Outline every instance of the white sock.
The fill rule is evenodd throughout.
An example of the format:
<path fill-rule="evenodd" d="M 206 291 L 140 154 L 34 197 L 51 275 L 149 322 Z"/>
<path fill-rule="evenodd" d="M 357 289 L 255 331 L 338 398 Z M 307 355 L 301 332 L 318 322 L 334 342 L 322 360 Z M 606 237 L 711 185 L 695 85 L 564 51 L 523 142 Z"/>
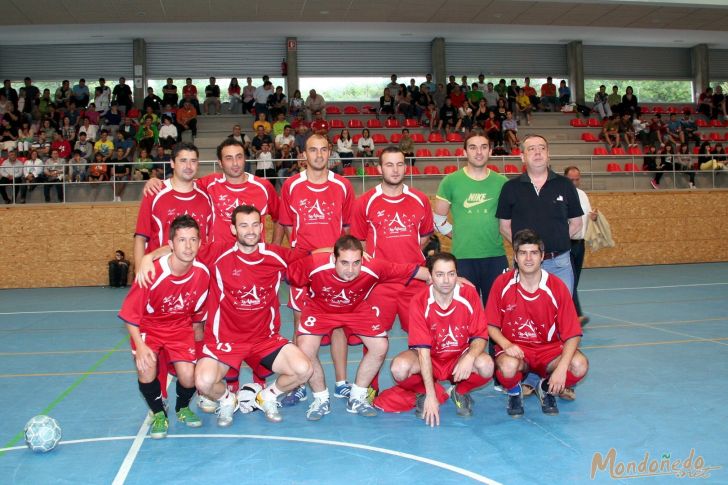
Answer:
<path fill-rule="evenodd" d="M 355 384 L 352 384 L 350 396 L 350 399 L 360 401 L 366 401 L 367 387 L 361 387 Z"/>
<path fill-rule="evenodd" d="M 222 404 L 223 403 L 232 398 L 232 395 L 228 389 L 226 388 L 225 392 L 218 400 L 218 402 Z"/>
<path fill-rule="evenodd" d="M 346 384 L 348 383 L 344 380 L 345 381 L 336 381 L 336 386 L 338 387 Z"/>
<path fill-rule="evenodd" d="M 261 398 L 265 401 L 277 400 L 277 397 L 283 392 L 276 386 L 277 382 L 271 385 L 271 386 L 266 388 L 261 391 Z"/>
<path fill-rule="evenodd" d="M 328 387 L 322 391 L 318 392 L 313 392 L 313 395 L 314 399 L 318 399 L 324 401 L 328 401 L 330 398 Z"/>

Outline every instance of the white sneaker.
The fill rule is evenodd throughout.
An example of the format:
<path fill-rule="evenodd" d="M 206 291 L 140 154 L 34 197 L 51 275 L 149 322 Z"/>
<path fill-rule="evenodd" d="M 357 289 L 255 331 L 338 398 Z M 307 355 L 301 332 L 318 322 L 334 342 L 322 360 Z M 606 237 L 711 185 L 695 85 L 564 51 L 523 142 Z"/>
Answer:
<path fill-rule="evenodd" d="M 198 405 L 198 409 L 204 413 L 210 414 L 215 413 L 216 409 L 217 409 L 218 405 L 217 401 L 210 399 L 203 395 L 199 395 Z"/>
<path fill-rule="evenodd" d="M 219 405 L 215 412 L 218 416 L 217 421 L 217 425 L 221 427 L 227 427 L 231 425 L 233 421 L 233 416 L 238 405 L 236 396 L 232 393 L 230 393 L 227 399 L 224 398 L 218 401 Z"/>
<path fill-rule="evenodd" d="M 261 394 L 262 391 L 257 394 L 255 401 L 257 406 L 257 407 L 263 411 L 267 419 L 272 422 L 277 423 L 282 421 L 282 417 L 279 410 L 280 403 L 276 400 L 263 400 Z"/>

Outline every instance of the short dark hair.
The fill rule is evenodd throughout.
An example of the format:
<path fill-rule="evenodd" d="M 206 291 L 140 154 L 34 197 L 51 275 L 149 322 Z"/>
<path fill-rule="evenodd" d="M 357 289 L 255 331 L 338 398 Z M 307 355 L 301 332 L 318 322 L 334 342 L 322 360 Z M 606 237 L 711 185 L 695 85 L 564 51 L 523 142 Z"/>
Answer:
<path fill-rule="evenodd" d="M 381 165 L 382 164 L 383 156 L 388 153 L 394 153 L 401 154 L 405 159 L 405 155 L 403 151 L 399 149 L 399 147 L 393 145 L 389 145 L 381 151 L 380 156 L 379 154 L 378 161 L 379 165 Z"/>
<path fill-rule="evenodd" d="M 570 171 L 575 170 L 580 173 L 580 169 L 576 166 L 572 166 L 574 165 L 570 166 L 567 166 L 564 170 L 564 176 L 567 176 Z"/>
<path fill-rule="evenodd" d="M 199 150 L 194 144 L 187 142 L 179 142 L 174 146 L 171 159 L 174 160 L 179 153 L 181 151 L 185 150 L 190 151 L 194 151 L 199 158 Z"/>
<path fill-rule="evenodd" d="M 231 137 L 225 139 L 217 146 L 216 151 L 217 159 L 220 160 L 222 159 L 222 151 L 225 147 L 232 146 L 237 146 L 242 148 L 244 155 L 245 153 L 245 148 L 244 144 L 237 140 Z"/>
<path fill-rule="evenodd" d="M 236 216 L 240 213 L 248 215 L 249 214 L 257 213 L 262 220 L 262 216 L 259 210 L 255 207 L 251 205 L 244 204 L 236 207 L 232 213 L 231 218 L 231 222 L 234 226 L 236 223 Z"/>
<path fill-rule="evenodd" d="M 344 235 L 339 238 L 335 243 L 333 252 L 334 256 L 338 259 L 340 252 L 344 250 L 358 250 L 363 254 L 364 249 L 362 244 L 360 240 L 351 235 Z"/>
<path fill-rule="evenodd" d="M 487 133 L 480 127 L 476 127 L 471 130 L 465 138 L 463 142 L 463 148 L 466 149 L 469 140 L 474 137 L 482 137 L 487 138 L 489 146 L 491 141 Z"/>
<path fill-rule="evenodd" d="M 512 245 L 514 253 L 517 253 L 521 245 L 534 244 L 538 246 L 541 252 L 544 252 L 545 247 L 543 241 L 538 234 L 534 231 L 530 229 L 522 229 L 516 233 L 513 237 L 512 241 Z"/>
<path fill-rule="evenodd" d="M 435 263 L 438 261 L 452 262 L 457 268 L 457 260 L 455 256 L 451 253 L 447 252 L 437 252 L 427 258 L 426 265 L 427 269 L 432 272 Z"/>
<path fill-rule="evenodd" d="M 176 234 L 177 230 L 188 228 L 192 228 L 196 229 L 199 236 L 199 226 L 195 219 L 188 214 L 184 214 L 176 217 L 172 222 L 169 229 L 169 239 L 172 240 Z"/>

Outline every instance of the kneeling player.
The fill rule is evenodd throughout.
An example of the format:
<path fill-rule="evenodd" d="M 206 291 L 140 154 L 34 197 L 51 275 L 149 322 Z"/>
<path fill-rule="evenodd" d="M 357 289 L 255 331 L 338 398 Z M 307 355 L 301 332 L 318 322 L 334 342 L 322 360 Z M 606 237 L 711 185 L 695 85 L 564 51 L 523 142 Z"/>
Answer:
<path fill-rule="evenodd" d="M 409 317 L 410 322 L 409 349 L 396 356 L 391 365 L 391 370 L 398 387 L 416 394 L 416 415 L 431 426 L 439 425 L 439 405 L 444 392 L 437 381 L 446 380 L 456 384 L 449 395 L 456 406 L 456 413 L 461 416 L 472 416 L 472 400 L 470 393 L 473 389 L 483 386 L 492 378 L 493 362 L 485 350 L 487 343 L 487 330 L 481 301 L 477 291 L 473 286 L 457 283 L 456 258 L 450 253 L 438 253 L 428 260 L 427 266 L 431 274 L 432 286 L 413 297 Z M 387 390 L 380 399 L 386 399 Z"/>
<path fill-rule="evenodd" d="M 230 426 L 237 404 L 235 395 L 228 390 L 223 380 L 230 367 L 238 371 L 244 360 L 257 376 L 263 378 L 272 373 L 280 375 L 276 382 L 259 392 L 256 398 L 256 404 L 271 422 L 281 422 L 278 399 L 281 394 L 302 385 L 312 376 L 310 360 L 295 346 L 279 334 L 280 322 L 278 290 L 284 273 L 293 254 L 290 250 L 261 242 L 262 221 L 260 212 L 254 206 L 242 205 L 233 210 L 231 229 L 237 238 L 235 244 L 215 243 L 201 255 L 201 260 L 208 265 L 214 277 L 211 287 L 208 311 L 211 324 L 205 334 L 205 345 L 195 373 L 195 383 L 200 393 L 218 401 L 218 426 Z"/>
<path fill-rule="evenodd" d="M 155 261 L 155 275 L 150 286 L 144 288 L 134 283 L 122 306 L 119 317 L 127 323 L 138 374 L 139 388 L 153 414 L 151 437 L 157 439 L 167 436 L 168 420 L 163 406 L 161 387 L 157 375 L 157 361 L 160 351 L 166 350 L 177 374 L 177 384 L 176 417 L 190 427 L 200 427 L 201 421 L 189 408 L 189 403 L 194 393 L 195 343 L 192 323 L 204 320 L 204 303 L 207 295 L 210 277 L 207 268 L 195 260 L 200 244 L 199 225 L 188 214 L 175 218 L 169 229 L 169 246 L 173 252 Z"/>
<path fill-rule="evenodd" d="M 499 381 L 508 392 L 507 413 L 514 418 L 524 415 L 521 386 L 522 376 L 529 371 L 542 377 L 536 390 L 544 413 L 550 415 L 559 414 L 555 397 L 567 386 L 572 387 L 586 375 L 588 368 L 588 360 L 578 349 L 582 331 L 568 288 L 561 280 L 540 268 L 544 255 L 544 243 L 533 230 L 523 229 L 513 236 L 513 249 L 517 268 L 498 277 L 492 287 L 486 307 L 486 317 L 489 327 L 489 334 L 495 343 L 497 375 Z"/>

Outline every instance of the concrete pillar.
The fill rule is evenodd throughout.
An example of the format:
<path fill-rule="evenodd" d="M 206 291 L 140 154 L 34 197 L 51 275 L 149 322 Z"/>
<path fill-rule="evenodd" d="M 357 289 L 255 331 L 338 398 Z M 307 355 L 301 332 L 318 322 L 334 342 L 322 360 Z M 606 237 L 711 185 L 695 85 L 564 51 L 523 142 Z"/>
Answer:
<path fill-rule="evenodd" d="M 287 73 L 286 82 L 287 96 L 290 98 L 295 91 L 299 89 L 299 82 L 297 60 L 297 38 L 293 37 L 288 37 L 286 40 L 286 49 L 287 55 L 286 59 L 287 65 Z"/>
<path fill-rule="evenodd" d="M 699 96 L 710 84 L 709 61 L 709 55 L 708 46 L 705 44 L 699 44 L 691 48 L 691 59 L 693 83 L 694 95 L 694 99 L 697 100 Z"/>
<path fill-rule="evenodd" d="M 146 53 L 146 43 L 144 39 L 133 39 L 133 78 L 131 82 L 133 89 L 134 103 L 137 108 L 141 108 L 143 104 L 143 100 L 146 96 L 147 78 Z M 154 93 L 161 97 L 162 93 Z"/>
<path fill-rule="evenodd" d="M 583 43 L 580 41 L 571 41 L 566 45 L 567 65 L 569 73 L 569 85 L 571 89 L 572 97 L 572 101 L 583 105 L 585 101 L 584 84 L 584 72 Z"/>
<path fill-rule="evenodd" d="M 433 80 L 436 84 L 440 83 L 447 84 L 447 69 L 445 45 L 445 39 L 441 37 L 437 37 L 432 40 L 431 45 L 432 67 Z"/>

